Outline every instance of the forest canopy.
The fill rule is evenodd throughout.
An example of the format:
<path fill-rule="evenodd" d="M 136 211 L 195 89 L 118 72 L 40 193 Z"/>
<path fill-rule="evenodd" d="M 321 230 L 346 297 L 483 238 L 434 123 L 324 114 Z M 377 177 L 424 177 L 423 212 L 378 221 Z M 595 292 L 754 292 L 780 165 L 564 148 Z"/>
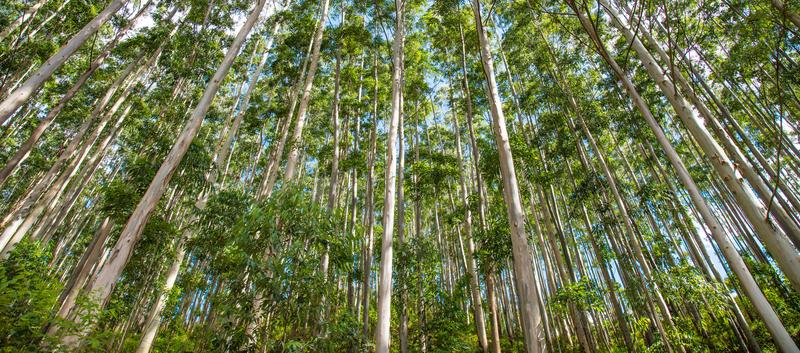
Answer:
<path fill-rule="evenodd" d="M 0 352 L 252 352 L 443 353 L 800 352 L 800 0 L 373 0 L 8 0 L 0 2 Z"/>

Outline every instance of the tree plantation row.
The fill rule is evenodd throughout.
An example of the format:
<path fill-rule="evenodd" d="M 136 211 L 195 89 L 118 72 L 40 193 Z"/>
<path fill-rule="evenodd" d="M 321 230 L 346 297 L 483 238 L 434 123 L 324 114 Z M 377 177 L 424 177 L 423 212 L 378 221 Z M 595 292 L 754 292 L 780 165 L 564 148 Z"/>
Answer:
<path fill-rule="evenodd" d="M 0 352 L 328 352 L 409 353 L 800 352 L 800 0 L 372 0 L 9 0 L 0 2 Z"/>

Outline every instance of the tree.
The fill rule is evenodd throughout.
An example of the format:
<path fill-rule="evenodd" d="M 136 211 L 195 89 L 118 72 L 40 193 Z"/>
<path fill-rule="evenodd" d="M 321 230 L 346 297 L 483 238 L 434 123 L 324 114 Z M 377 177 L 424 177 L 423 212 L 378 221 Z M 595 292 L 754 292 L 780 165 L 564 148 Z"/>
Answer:
<path fill-rule="evenodd" d="M 643 2 L 556 0 L 497 2 L 438 0 L 376 2 L 296 0 L 265 9 L 265 1 L 126 1 L 55 66 L 47 63 L 115 2 L 111 0 L 63 1 L 13 0 L 0 3 L 0 102 L 10 102 L 26 83 L 40 80 L 0 126 L 0 323 L 0 344 L 11 351 L 266 352 L 604 352 L 627 351 L 703 352 L 796 352 L 800 314 L 796 278 L 800 199 L 798 61 L 794 2 Z M 35 76 L 45 66 L 53 70 L 45 77 Z"/>

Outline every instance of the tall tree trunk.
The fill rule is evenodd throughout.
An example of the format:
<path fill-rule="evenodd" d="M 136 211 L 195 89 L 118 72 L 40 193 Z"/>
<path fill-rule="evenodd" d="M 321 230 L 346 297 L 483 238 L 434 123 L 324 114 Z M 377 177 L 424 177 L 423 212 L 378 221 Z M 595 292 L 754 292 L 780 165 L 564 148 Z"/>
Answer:
<path fill-rule="evenodd" d="M 520 314 L 524 333 L 526 352 L 531 353 L 537 353 L 541 351 L 540 333 L 541 315 L 539 306 L 536 298 L 538 289 L 533 277 L 532 259 L 525 229 L 525 215 L 521 203 L 521 198 L 504 116 L 496 82 L 493 63 L 487 33 L 483 25 L 480 7 L 480 0 L 473 0 L 473 10 L 484 73 L 487 83 L 487 92 L 493 124 L 493 130 L 499 154 L 500 166 L 505 200 L 511 233 L 513 263 Z"/>
<path fill-rule="evenodd" d="M 402 255 L 406 245 L 405 230 L 406 225 L 405 220 L 405 194 L 404 190 L 405 178 L 405 153 L 406 149 L 405 144 L 405 122 L 403 90 L 401 86 L 400 111 L 401 112 L 398 124 L 398 163 L 397 202 L 398 206 L 396 227 L 397 225 L 397 246 Z M 400 257 L 397 270 L 402 279 L 399 284 L 399 307 L 400 313 L 398 333 L 400 346 L 400 353 L 407 353 L 409 341 L 408 338 L 408 329 L 409 320 L 407 303 L 408 299 L 406 277 L 406 257 Z M 404 65 L 404 55 L 401 53 L 400 63 Z"/>
<path fill-rule="evenodd" d="M 341 44 L 337 48 L 335 56 L 334 81 L 334 93 L 331 118 L 332 126 L 332 138 L 333 142 L 331 160 L 331 167 L 330 184 L 327 203 L 327 209 L 332 212 L 335 211 L 338 192 L 337 188 L 338 184 L 339 165 L 340 153 L 340 135 L 339 128 L 340 122 L 339 117 L 341 66 Z M 329 264 L 329 252 L 327 246 L 322 257 L 320 267 L 323 277 L 327 279 L 327 275 Z M 344 4 L 342 8 L 340 30 L 344 25 L 345 21 Z M 316 54 L 319 54 L 318 46 L 315 45 Z M 325 22 L 323 19 L 319 24 L 323 27 Z M 323 13 L 323 16 L 327 14 Z"/>
<path fill-rule="evenodd" d="M 376 153 L 377 120 L 378 108 L 378 55 L 376 52 L 373 65 L 374 75 L 373 105 L 372 118 L 372 128 L 370 134 L 370 144 L 368 153 L 368 159 L 365 202 L 367 208 L 365 218 L 366 231 L 363 248 L 362 279 L 363 285 L 361 303 L 362 309 L 362 339 L 367 342 L 369 333 L 369 312 L 371 288 L 371 273 L 374 244 L 374 177 Z"/>
<path fill-rule="evenodd" d="M 766 325 L 778 347 L 785 352 L 796 352 L 800 351 L 755 281 L 741 257 L 725 234 L 722 233 L 722 226 L 711 211 L 697 186 L 656 120 L 631 81 L 609 54 L 594 28 L 593 24 L 577 6 L 573 0 L 566 0 L 589 35 L 597 52 L 611 68 L 630 96 L 634 104 L 642 114 L 662 147 L 682 183 L 687 190 L 693 203 L 697 208 L 728 263 L 731 269 L 739 280 L 745 292 L 759 315 Z"/>
<path fill-rule="evenodd" d="M 469 192 L 467 188 L 466 177 L 466 171 L 467 167 L 462 154 L 462 148 L 460 134 L 460 127 L 458 123 L 458 118 L 455 114 L 455 109 L 453 109 L 453 125 L 455 140 L 456 154 L 460 171 L 459 176 L 459 182 L 461 201 L 465 210 L 465 218 L 463 226 L 465 231 L 467 240 L 466 257 L 466 265 L 469 279 L 471 299 L 473 304 L 473 311 L 478 339 L 478 343 L 484 352 L 488 352 L 488 345 L 485 326 L 485 320 L 480 290 L 479 277 L 474 256 L 475 250 L 475 244 L 473 238 L 472 216 L 471 207 L 468 200 Z M 451 96 L 451 104 L 454 104 Z"/>
<path fill-rule="evenodd" d="M 774 257 L 796 290 L 800 291 L 800 254 L 786 235 L 788 235 L 800 242 L 800 228 L 790 220 L 787 225 L 787 232 L 782 231 L 769 221 L 766 207 L 758 201 L 753 191 L 744 185 L 733 164 L 727 155 L 713 138 L 685 99 L 677 91 L 671 80 L 667 77 L 641 42 L 621 21 L 616 11 L 604 0 L 600 0 L 612 18 L 614 23 L 631 43 L 641 60 L 644 67 L 653 81 L 657 84 L 700 147 L 707 156 L 712 165 L 728 188 L 736 199 L 738 204 L 770 252 Z M 775 209 L 782 209 L 780 205 L 774 204 Z M 705 117 L 710 120 L 714 117 Z"/>
<path fill-rule="evenodd" d="M 286 170 L 284 176 L 284 181 L 289 182 L 295 175 L 300 150 L 303 130 L 315 75 L 317 70 L 324 31 L 327 20 L 330 0 L 321 0 L 322 5 L 320 12 L 321 16 L 317 26 L 314 38 L 314 44 L 308 71 L 302 91 L 302 95 L 298 109 L 297 117 L 293 134 L 291 140 L 291 149 L 287 159 Z"/>
<path fill-rule="evenodd" d="M 29 137 L 9 160 L 0 172 L 0 185 L 3 185 L 19 164 L 25 161 L 41 136 L 67 104 L 76 94 L 94 72 L 105 60 L 123 37 L 128 31 L 146 11 L 152 4 L 151 0 L 132 18 L 124 28 L 120 30 L 117 34 L 105 47 L 97 57 L 90 63 L 88 67 L 59 101 L 38 124 Z"/>
<path fill-rule="evenodd" d="M 236 112 L 231 126 L 222 137 L 222 144 L 218 152 L 214 158 L 215 170 L 211 177 L 211 187 L 219 179 L 218 174 L 224 171 L 225 168 L 220 166 L 228 157 L 233 141 L 237 134 L 243 118 L 249 107 L 250 99 L 259 79 L 264 66 L 267 60 L 276 35 L 280 32 L 281 22 L 277 22 L 274 26 L 264 46 L 264 52 L 260 54 L 261 58 L 252 74 L 250 74 L 250 78 L 247 84 L 247 88 L 242 98 L 241 103 L 236 110 L 236 104 L 233 105 Z"/>
<path fill-rule="evenodd" d="M 177 245 L 177 252 L 176 256 L 167 272 L 166 280 L 163 288 L 160 292 L 155 303 L 153 303 L 144 325 L 140 342 L 135 352 L 138 353 L 149 353 L 161 323 L 161 315 L 169 297 L 169 294 L 174 286 L 180 270 L 181 265 L 186 253 L 184 243 L 186 239 L 181 237 Z"/>
<path fill-rule="evenodd" d="M 201 98 L 176 142 L 154 177 L 120 235 L 113 249 L 110 257 L 103 268 L 95 277 L 89 288 L 96 302 L 102 307 L 108 300 L 115 283 L 128 261 L 140 237 L 148 218 L 168 186 L 170 180 L 200 127 L 221 84 L 227 74 L 247 36 L 257 21 L 266 0 L 259 0 L 254 7 L 229 48 L 222 62 L 209 82 Z"/>
<path fill-rule="evenodd" d="M 496 295 L 496 291 L 494 277 L 494 271 L 491 271 L 486 274 L 487 297 L 490 313 L 490 319 L 492 339 L 490 347 L 492 353 L 501 353 L 500 338 L 500 333 L 498 313 Z"/>
<path fill-rule="evenodd" d="M 11 92 L 0 105 L 0 125 L 5 124 L 15 111 L 27 101 L 53 74 L 60 67 L 79 49 L 86 40 L 99 30 L 126 2 L 125 0 L 113 0 L 94 18 L 88 23 L 60 49 L 57 53 L 52 56 L 18 88 Z"/>
<path fill-rule="evenodd" d="M 375 335 L 376 353 L 389 353 L 390 339 L 393 245 L 395 214 L 395 200 L 397 170 L 396 159 L 398 151 L 398 127 L 402 110 L 401 94 L 403 83 L 403 57 L 405 29 L 405 0 L 395 0 L 395 21 L 394 38 L 392 47 L 393 53 L 391 118 L 388 125 L 387 148 L 385 163 L 385 183 L 383 213 L 383 231 L 381 251 L 381 260 L 380 277 L 378 287 L 378 302 L 377 306 L 378 318 Z"/>
<path fill-rule="evenodd" d="M 302 66 L 295 87 L 291 88 L 287 117 L 282 126 L 279 139 L 276 146 L 270 146 L 270 152 L 271 156 L 266 170 L 266 174 L 262 181 L 262 186 L 259 195 L 260 199 L 271 195 L 278 176 L 285 146 L 288 139 L 289 130 L 294 118 L 294 113 L 298 98 L 300 94 L 300 87 L 305 81 L 304 79 L 307 73 L 308 66 L 311 59 L 311 55 L 315 42 L 315 37 L 311 37 Z"/>

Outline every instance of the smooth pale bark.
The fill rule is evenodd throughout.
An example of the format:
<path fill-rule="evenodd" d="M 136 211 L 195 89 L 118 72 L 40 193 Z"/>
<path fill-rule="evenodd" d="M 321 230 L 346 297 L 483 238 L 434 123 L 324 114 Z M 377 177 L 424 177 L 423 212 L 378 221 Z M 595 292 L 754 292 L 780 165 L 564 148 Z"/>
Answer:
<path fill-rule="evenodd" d="M 295 109 L 300 92 L 301 84 L 305 82 L 304 80 L 311 57 L 311 53 L 315 42 L 315 37 L 312 37 L 309 42 L 304 61 L 295 86 L 291 88 L 291 92 L 286 120 L 283 123 L 280 134 L 280 138 L 276 146 L 270 148 L 270 152 L 271 156 L 266 170 L 266 174 L 263 179 L 261 189 L 259 193 L 259 199 L 270 196 L 274 188 L 279 172 L 285 146 L 288 139 L 289 130 L 294 117 Z"/>
<path fill-rule="evenodd" d="M 92 241 L 87 248 L 78 263 L 75 267 L 59 299 L 59 307 L 56 315 L 63 319 L 67 319 L 70 313 L 75 306 L 78 296 L 83 288 L 84 284 L 89 276 L 92 269 L 97 267 L 104 249 L 106 241 L 114 226 L 114 221 L 110 217 L 106 217 L 99 226 Z M 47 330 L 47 335 L 54 335 L 57 330 L 57 325 L 50 325 Z"/>
<path fill-rule="evenodd" d="M 213 155 L 211 169 L 220 170 L 226 159 L 220 157 L 220 153 L 229 130 L 231 129 L 236 116 L 239 110 L 237 109 L 244 94 L 244 86 L 249 81 L 246 76 L 241 81 L 236 89 L 233 100 L 219 136 Z M 254 47 L 253 51 L 249 56 L 248 64 L 245 67 L 249 69 L 252 65 L 259 50 L 261 45 L 261 40 L 259 39 L 257 44 Z"/>
<path fill-rule="evenodd" d="M 484 313 L 480 291 L 480 286 L 476 263 L 474 255 L 475 251 L 475 244 L 473 238 L 473 219 L 470 205 L 468 199 L 469 192 L 467 188 L 466 175 L 467 166 L 463 157 L 460 133 L 460 127 L 453 108 L 453 125 L 455 138 L 456 154 L 460 170 L 459 177 L 460 196 L 462 204 L 465 209 L 465 220 L 463 225 L 466 235 L 467 248 L 466 249 L 466 265 L 469 278 L 470 290 L 479 345 L 484 352 L 488 351 L 488 343 L 486 333 Z"/>
<path fill-rule="evenodd" d="M 365 203 L 367 208 L 367 212 L 365 220 L 367 230 L 365 235 L 364 244 L 362 270 L 362 281 L 363 285 L 361 302 L 362 310 L 362 337 L 366 341 L 369 335 L 369 312 L 371 288 L 371 272 L 374 247 L 374 181 L 373 183 L 375 168 L 377 124 L 378 102 L 378 57 L 376 53 L 373 66 L 374 74 L 373 106 L 372 117 L 372 128 L 370 134 L 370 141 L 367 173 Z"/>
<path fill-rule="evenodd" d="M 0 125 L 5 124 L 15 111 L 21 106 L 51 77 L 53 73 L 65 63 L 83 44 L 86 40 L 99 30 L 126 2 L 125 0 L 113 0 L 107 7 L 88 23 L 60 49 L 57 53 L 52 56 L 18 88 L 11 92 L 0 105 Z"/>
<path fill-rule="evenodd" d="M 392 60 L 393 66 L 392 76 L 391 117 L 388 125 L 387 148 L 385 162 L 383 220 L 383 231 L 381 251 L 381 261 L 380 276 L 378 286 L 378 297 L 377 308 L 378 318 L 375 333 L 375 339 L 376 353 L 389 353 L 390 339 L 392 277 L 393 247 L 397 177 L 397 168 L 396 159 L 398 151 L 398 127 L 401 113 L 401 94 L 403 82 L 403 72 L 402 53 L 404 49 L 405 26 L 404 19 L 405 7 L 404 0 L 395 0 L 395 23 Z"/>
<path fill-rule="evenodd" d="M 142 338 L 135 352 L 138 353 L 148 353 L 156 336 L 159 327 L 161 323 L 161 315 L 168 299 L 169 294 L 175 283 L 179 273 L 181 265 L 186 253 L 184 245 L 185 238 L 182 238 L 177 245 L 177 252 L 176 257 L 168 270 L 166 280 L 164 287 L 150 311 L 146 320 L 142 333 Z"/>
<path fill-rule="evenodd" d="M 97 118 L 103 112 L 105 108 L 119 88 L 131 84 L 127 81 L 136 69 L 142 69 L 137 66 L 142 57 L 141 55 L 137 59 L 130 63 L 127 67 L 111 85 L 104 96 L 96 103 L 95 107 L 90 116 L 84 121 L 75 134 L 70 142 L 59 154 L 58 158 L 53 163 L 49 169 L 36 183 L 31 189 L 30 193 L 23 199 L 20 206 L 15 211 L 8 214 L 3 220 L 4 229 L 2 235 L 0 235 L 0 249 L 6 250 L 13 237 L 18 231 L 25 219 L 31 211 L 31 209 L 51 184 L 57 177 L 60 170 L 74 155 L 80 146 L 83 138 Z"/>
<path fill-rule="evenodd" d="M 29 137 L 18 149 L 14 155 L 6 162 L 6 164 L 0 172 L 0 185 L 4 184 L 8 177 L 12 174 L 19 164 L 25 161 L 41 136 L 67 104 L 77 93 L 83 86 L 91 75 L 96 71 L 109 55 L 123 37 L 137 21 L 151 6 L 153 2 L 149 2 L 132 18 L 124 28 L 120 30 L 114 38 L 110 41 L 96 58 L 90 63 L 88 67 L 59 101 L 38 124 Z"/>
<path fill-rule="evenodd" d="M 40 0 L 35 3 L 25 10 L 25 12 L 4 28 L 0 33 L 0 41 L 4 40 L 25 21 L 29 19 L 43 6 L 49 1 L 47 0 Z"/>
<path fill-rule="evenodd" d="M 488 35 L 483 25 L 480 8 L 480 0 L 473 0 L 473 12 L 477 30 L 483 69 L 487 84 L 487 92 L 493 124 L 493 131 L 499 154 L 500 167 L 503 184 L 503 197 L 505 201 L 511 234 L 513 264 L 520 316 L 527 353 L 537 353 L 541 351 L 541 314 L 537 299 L 538 288 L 534 280 L 533 273 L 532 259 L 525 229 L 525 216 L 521 201 L 520 193 L 504 115 L 495 77 L 493 61 L 489 46 Z"/>
<path fill-rule="evenodd" d="M 55 208 L 61 195 L 69 182 L 79 170 L 90 150 L 122 104 L 125 100 L 130 92 L 127 90 L 101 120 L 93 132 L 87 139 L 81 147 L 76 157 L 66 167 L 60 175 L 29 208 L 19 214 L 21 222 L 14 222 L 15 228 L 9 227 L 4 231 L 4 235 L 11 234 L 5 247 L 0 253 L 0 257 L 5 257 L 15 246 L 19 242 L 25 237 L 40 217 Z M 115 122 L 114 129 L 118 128 L 126 118 L 131 109 L 129 105 Z M 36 232 L 32 238 L 39 241 L 40 232 Z"/>
<path fill-rule="evenodd" d="M 230 128 L 224 135 L 223 143 L 215 157 L 216 173 L 212 173 L 212 184 L 218 179 L 217 174 L 223 171 L 223 168 L 220 168 L 220 164 L 227 159 L 230 152 L 233 141 L 238 132 L 240 126 L 244 115 L 249 107 L 249 102 L 267 59 L 276 35 L 280 32 L 281 23 L 277 22 L 273 28 L 265 45 L 265 48 L 258 63 L 247 84 L 247 88 L 243 96 Z"/>
<path fill-rule="evenodd" d="M 398 176 L 396 201 L 398 206 L 396 227 L 397 241 L 397 245 L 401 252 L 404 248 L 406 243 L 405 234 L 406 221 L 405 220 L 405 195 L 404 191 L 405 177 L 405 120 L 403 90 L 401 87 L 401 98 L 400 117 L 398 125 Z M 399 303 L 398 303 L 400 314 L 398 332 L 400 353 L 408 353 L 408 326 L 409 322 L 407 302 L 408 302 L 407 283 L 404 281 L 399 283 Z M 397 270 L 403 277 L 406 270 L 406 259 L 401 256 Z M 402 52 L 400 62 L 404 63 Z"/>
<path fill-rule="evenodd" d="M 737 201 L 738 205 L 745 215 L 796 290 L 800 290 L 800 255 L 785 232 L 770 222 L 766 208 L 757 198 L 751 189 L 744 185 L 736 167 L 719 144 L 713 138 L 703 123 L 682 95 L 678 93 L 672 81 L 667 77 L 641 42 L 620 20 L 619 15 L 605 0 L 600 0 L 604 7 L 614 20 L 613 22 L 631 43 L 651 79 L 655 82 L 671 104 L 673 108 L 705 154 L 713 167 Z M 788 235 L 800 237 L 800 230 L 795 223 L 786 224 L 789 230 Z M 775 209 L 781 208 L 780 205 L 774 204 Z"/>
<path fill-rule="evenodd" d="M 327 209 L 332 212 L 335 208 L 338 194 L 338 180 L 340 152 L 339 113 L 341 66 L 341 46 L 337 48 L 335 56 L 334 81 L 334 98 L 333 98 L 331 119 L 332 127 L 332 144 L 331 167 L 330 184 L 327 203 Z M 320 267 L 323 277 L 327 279 L 327 275 L 329 264 L 329 252 L 327 247 L 322 257 Z M 344 26 L 345 16 L 344 7 L 341 14 L 342 18 L 340 26 L 340 30 Z M 315 52 L 318 56 L 318 46 L 315 45 Z M 324 19 L 319 25 L 324 26 Z M 305 100 L 305 91 L 303 97 Z"/>
<path fill-rule="evenodd" d="M 597 34 L 591 21 L 578 9 L 573 0 L 566 0 L 589 35 L 597 52 L 611 68 L 615 75 L 621 82 L 634 104 L 640 112 L 653 132 L 682 183 L 688 192 L 693 203 L 700 213 L 712 236 L 722 252 L 731 269 L 737 277 L 745 293 L 772 335 L 773 339 L 783 352 L 800 352 L 796 345 L 746 266 L 742 258 L 726 235 L 722 232 L 723 228 L 708 206 L 699 189 L 683 163 L 633 84 L 616 62 L 610 56 L 601 40 Z"/>
<path fill-rule="evenodd" d="M 308 71 L 302 91 L 301 100 L 299 106 L 293 134 L 291 140 L 291 149 L 288 156 L 284 178 L 287 182 L 293 179 L 295 174 L 300 150 L 300 145 L 312 88 L 314 79 L 317 69 L 320 55 L 320 51 L 324 32 L 324 28 L 327 22 L 330 0 L 321 0 L 322 6 L 321 11 L 321 15 L 314 37 L 314 44 Z"/>
<path fill-rule="evenodd" d="M 168 186 L 170 180 L 200 127 L 221 84 L 227 74 L 247 36 L 257 21 L 266 0 L 259 0 L 243 25 L 229 48 L 222 62 L 209 82 L 201 98 L 172 148 L 157 172 L 125 226 L 112 250 L 110 257 L 101 271 L 95 277 L 89 288 L 95 300 L 101 307 L 105 305 L 117 279 L 127 263 L 140 237 L 148 218 Z"/>

